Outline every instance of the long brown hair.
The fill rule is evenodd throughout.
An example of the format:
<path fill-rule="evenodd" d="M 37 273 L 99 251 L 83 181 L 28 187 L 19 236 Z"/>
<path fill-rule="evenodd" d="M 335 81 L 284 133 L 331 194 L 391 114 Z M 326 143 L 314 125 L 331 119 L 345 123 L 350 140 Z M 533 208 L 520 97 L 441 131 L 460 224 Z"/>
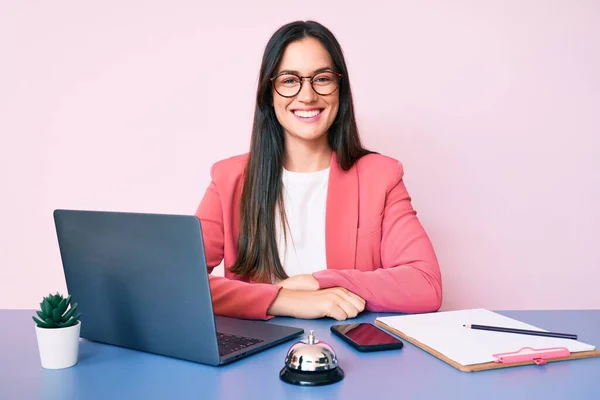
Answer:
<path fill-rule="evenodd" d="M 280 260 L 277 247 L 276 207 L 279 206 L 281 221 L 285 221 L 281 176 L 285 153 L 284 132 L 276 117 L 273 107 L 272 88 L 270 80 L 279 64 L 285 50 L 290 43 L 309 37 L 319 40 L 332 57 L 336 71 L 342 74 L 339 89 L 339 109 L 337 115 L 328 132 L 328 144 L 336 154 L 338 163 L 343 170 L 349 170 L 358 159 L 371 152 L 362 147 L 355 118 L 351 89 L 346 65 L 341 47 L 334 35 L 325 26 L 313 21 L 296 21 L 280 27 L 272 36 L 266 46 L 263 56 L 259 76 L 249 157 L 246 166 L 241 199 L 241 219 L 236 262 L 231 267 L 229 271 L 258 282 L 270 282 L 274 279 L 286 279 L 287 277 Z"/>

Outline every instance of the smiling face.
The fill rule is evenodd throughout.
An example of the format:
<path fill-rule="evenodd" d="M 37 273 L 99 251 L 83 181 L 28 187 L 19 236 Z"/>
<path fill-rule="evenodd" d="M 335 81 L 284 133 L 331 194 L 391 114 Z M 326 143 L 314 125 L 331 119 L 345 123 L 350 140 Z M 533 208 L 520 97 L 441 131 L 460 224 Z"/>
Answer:
<path fill-rule="evenodd" d="M 295 95 L 294 87 L 298 87 L 299 80 L 291 75 L 281 76 L 273 82 L 273 105 L 278 121 L 283 127 L 286 137 L 286 141 L 295 140 L 327 143 L 327 132 L 337 116 L 339 101 L 339 88 L 330 93 L 330 91 L 338 86 L 333 61 L 328 52 L 317 39 L 310 37 L 289 44 L 284 53 L 279 66 L 274 74 L 279 75 L 283 72 L 290 72 L 304 77 L 317 75 L 313 84 L 317 92 L 330 94 L 322 95 L 316 93 L 310 83 L 310 79 L 302 79 L 302 89 Z M 283 97 L 276 91 L 275 87 L 284 95 L 293 95 L 293 97 Z"/>

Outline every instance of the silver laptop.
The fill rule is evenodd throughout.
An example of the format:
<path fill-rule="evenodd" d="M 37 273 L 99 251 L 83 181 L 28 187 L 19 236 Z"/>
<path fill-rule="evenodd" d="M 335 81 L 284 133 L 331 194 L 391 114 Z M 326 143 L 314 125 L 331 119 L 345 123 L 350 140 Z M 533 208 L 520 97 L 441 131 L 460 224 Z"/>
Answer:
<path fill-rule="evenodd" d="M 81 337 L 89 340 L 211 365 L 225 364 L 273 346 L 303 334 L 304 329 L 257 321 L 214 316 L 200 221 L 194 216 L 74 210 L 54 210 L 54 219 L 62 262 L 68 291 L 81 313 Z"/>

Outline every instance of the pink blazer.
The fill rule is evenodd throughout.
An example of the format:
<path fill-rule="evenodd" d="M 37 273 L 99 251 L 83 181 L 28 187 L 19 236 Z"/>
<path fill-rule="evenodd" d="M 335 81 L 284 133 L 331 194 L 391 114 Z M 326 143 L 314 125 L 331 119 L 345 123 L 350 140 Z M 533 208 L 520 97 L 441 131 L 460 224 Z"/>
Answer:
<path fill-rule="evenodd" d="M 418 219 L 403 181 L 403 168 L 401 162 L 382 155 L 372 154 L 361 158 L 351 170 L 345 172 L 338 166 L 334 152 L 331 164 L 326 209 L 326 252 L 327 268 L 313 274 L 318 281 L 320 288 L 343 287 L 366 299 L 366 310 L 381 312 L 397 312 L 412 313 L 438 311 L 442 301 L 442 287 L 440 270 L 432 244 Z M 270 319 L 267 311 L 281 288 L 275 285 L 245 281 L 227 270 L 235 262 L 240 213 L 239 209 L 245 165 L 248 155 L 246 154 L 219 161 L 211 167 L 211 181 L 195 213 L 201 223 L 209 273 L 224 260 L 225 277 L 209 276 L 214 309 L 217 315 L 248 319 Z"/>

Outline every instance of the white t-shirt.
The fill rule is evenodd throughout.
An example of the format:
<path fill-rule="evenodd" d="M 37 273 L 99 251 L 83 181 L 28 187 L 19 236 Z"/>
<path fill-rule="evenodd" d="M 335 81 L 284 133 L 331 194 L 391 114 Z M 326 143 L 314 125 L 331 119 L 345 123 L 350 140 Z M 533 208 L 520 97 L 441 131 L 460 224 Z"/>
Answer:
<path fill-rule="evenodd" d="M 283 237 L 283 232 L 277 209 L 276 215 L 277 232 L 279 256 L 283 267 L 289 277 L 300 274 L 310 274 L 317 271 L 326 269 L 325 228 L 325 217 L 329 172 L 329 168 L 320 171 L 307 173 L 291 172 L 283 169 L 282 179 L 284 204 L 288 223 L 287 230 L 287 247 Z"/>

